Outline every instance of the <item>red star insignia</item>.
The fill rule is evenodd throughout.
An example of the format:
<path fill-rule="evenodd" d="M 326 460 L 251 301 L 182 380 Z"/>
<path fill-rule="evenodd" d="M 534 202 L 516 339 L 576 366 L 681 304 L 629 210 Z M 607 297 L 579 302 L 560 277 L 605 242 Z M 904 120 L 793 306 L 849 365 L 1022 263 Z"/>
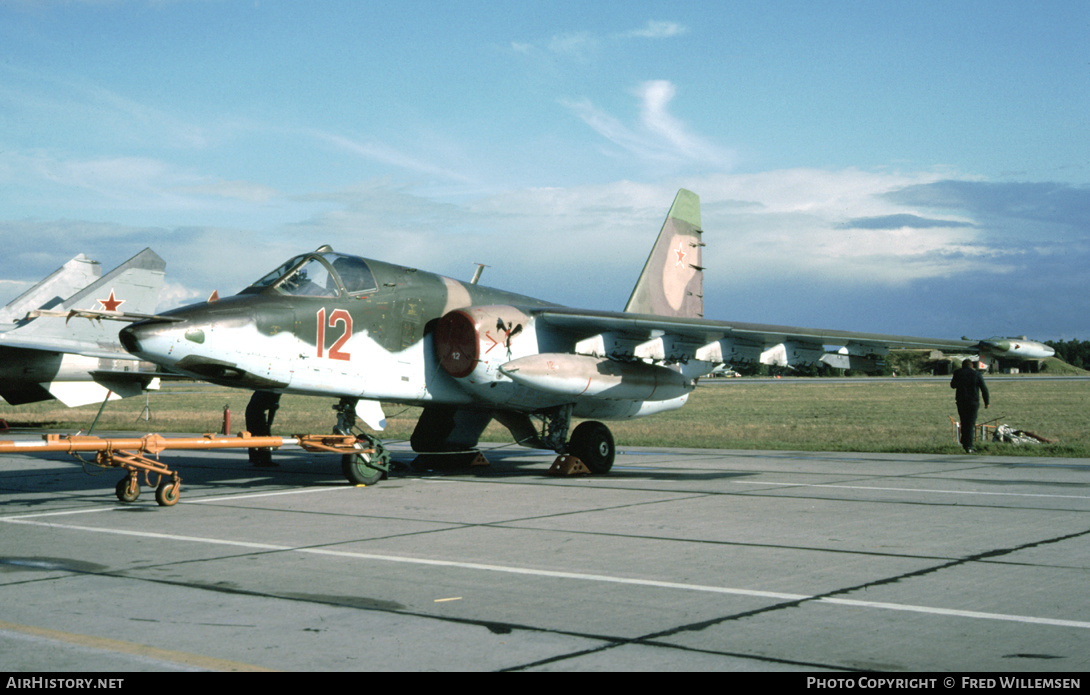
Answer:
<path fill-rule="evenodd" d="M 682 250 L 682 245 L 679 241 L 679 247 L 673 251 L 677 254 L 677 259 L 676 266 L 684 266 L 684 260 L 687 254 Z"/>
<path fill-rule="evenodd" d="M 115 298 L 115 294 L 112 288 L 108 299 L 99 299 L 97 300 L 102 306 L 105 311 L 117 311 L 119 306 L 127 300 L 120 300 Z"/>

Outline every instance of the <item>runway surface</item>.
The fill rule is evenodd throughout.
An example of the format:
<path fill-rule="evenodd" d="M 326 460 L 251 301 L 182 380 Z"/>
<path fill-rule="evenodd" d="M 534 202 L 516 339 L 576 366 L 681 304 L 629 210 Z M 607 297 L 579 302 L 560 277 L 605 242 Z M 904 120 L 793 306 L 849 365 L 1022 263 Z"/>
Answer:
<path fill-rule="evenodd" d="M 0 455 L 0 669 L 8 671 L 322 670 L 643 670 L 1084 672 L 1090 665 L 1090 459 L 625 449 L 607 477 L 547 477 L 551 454 L 506 448 L 490 453 L 491 467 L 444 474 L 400 470 L 375 487 L 352 488 L 341 478 L 338 457 L 294 451 L 276 452 L 277 469 L 253 469 L 242 451 L 162 454 L 184 479 L 180 503 L 161 509 L 148 488 L 134 504 L 121 504 L 113 493 L 120 471 L 89 477 L 69 455 Z M 412 458 L 404 447 L 394 447 L 400 462 Z"/>

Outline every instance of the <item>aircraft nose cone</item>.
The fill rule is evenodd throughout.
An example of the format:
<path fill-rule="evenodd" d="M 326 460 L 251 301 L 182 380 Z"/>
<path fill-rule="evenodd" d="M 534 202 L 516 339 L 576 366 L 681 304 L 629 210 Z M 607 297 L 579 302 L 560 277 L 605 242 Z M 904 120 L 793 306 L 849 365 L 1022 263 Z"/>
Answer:
<path fill-rule="evenodd" d="M 119 339 L 122 345 L 128 352 L 146 359 L 155 356 L 156 348 L 156 338 L 166 335 L 165 331 L 174 324 L 152 320 L 138 322 L 124 328 L 119 333 Z"/>

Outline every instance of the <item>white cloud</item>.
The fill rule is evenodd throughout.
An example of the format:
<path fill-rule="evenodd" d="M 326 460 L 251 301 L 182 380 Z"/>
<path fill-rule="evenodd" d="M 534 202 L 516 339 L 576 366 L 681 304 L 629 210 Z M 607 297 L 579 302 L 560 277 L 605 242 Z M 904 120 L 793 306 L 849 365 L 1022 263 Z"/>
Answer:
<path fill-rule="evenodd" d="M 417 157 L 381 143 L 360 141 L 344 136 L 313 130 L 308 131 L 311 136 L 328 143 L 343 151 L 368 160 L 394 166 L 400 169 L 439 177 L 445 180 L 460 182 L 469 182 L 470 178 L 459 172 L 427 160 Z"/>
<path fill-rule="evenodd" d="M 628 32 L 623 36 L 635 38 L 650 38 L 654 39 L 663 38 L 670 38 L 682 35 L 688 32 L 686 27 L 675 22 L 661 21 L 654 21 L 652 20 L 647 22 L 645 26 L 639 29 Z"/>
<path fill-rule="evenodd" d="M 1005 272 L 1010 267 L 994 262 L 1004 254 L 989 248 L 983 230 L 962 220 L 945 227 L 883 229 L 845 228 L 846 220 L 918 213 L 918 209 L 890 201 L 886 194 L 914 185 L 935 182 L 941 175 L 929 172 L 908 175 L 868 172 L 852 169 L 837 171 L 797 169 L 749 174 L 712 176 L 697 184 L 703 201 L 706 259 L 709 268 L 728 268 L 733 279 L 754 281 L 775 277 L 804 277 L 846 286 L 865 284 L 889 285 L 989 268 L 994 272 Z"/>
<path fill-rule="evenodd" d="M 0 282 L 36 280 L 79 251 L 112 265 L 121 247 L 132 253 L 149 245 L 168 261 L 168 288 L 162 308 L 173 302 L 203 300 L 212 289 L 234 293 L 290 256 L 330 242 L 335 249 L 468 279 L 476 262 L 489 264 L 483 283 L 575 306 L 618 310 L 624 303 L 678 188 L 687 187 L 701 196 L 706 293 L 710 317 L 904 332 L 897 316 L 888 316 L 880 301 L 902 296 L 898 312 L 915 313 L 916 335 L 969 333 L 969 327 L 930 329 L 934 302 L 911 303 L 921 287 L 956 287 L 968 277 L 976 278 L 973 287 L 988 287 L 998 303 L 1026 300 L 1001 295 L 1012 279 L 1034 277 L 1047 287 L 1085 276 L 1086 250 L 1068 243 L 1066 254 L 1040 253 L 1068 230 L 1036 226 L 1021 245 L 995 242 L 1003 234 L 977 209 L 945 210 L 946 227 L 927 207 L 900 199 L 897 192 L 951 184 L 950 176 L 933 172 L 897 173 L 842 170 L 797 169 L 746 174 L 719 174 L 649 183 L 619 181 L 601 185 L 560 188 L 513 189 L 465 203 L 447 203 L 380 180 L 312 197 L 308 204 L 325 211 L 265 230 L 203 227 L 172 230 L 124 227 L 114 224 L 4 222 L 3 237 L 23 240 L 0 264 Z M 36 278 L 11 264 L 44 245 L 51 249 Z M 846 320 L 855 312 L 879 312 L 884 324 Z M 974 330 L 984 334 L 1005 330 L 989 326 Z M 952 303 L 964 296 L 955 288 Z"/>
<path fill-rule="evenodd" d="M 565 57 L 580 60 L 587 59 L 598 50 L 599 40 L 593 35 L 588 32 L 573 32 L 553 36 L 548 43 L 548 50 L 555 54 Z"/>
<path fill-rule="evenodd" d="M 205 127 L 188 121 L 174 114 L 130 98 L 90 80 L 21 67 L 11 62 L 2 62 L 0 66 L 4 78 L 0 87 L 0 100 L 11 113 L 18 113 L 32 123 L 40 121 L 85 134 L 101 134 L 99 139 L 175 149 L 192 150 L 206 148 L 210 142 L 210 133 Z"/>
<path fill-rule="evenodd" d="M 641 159 L 659 163 L 729 169 L 735 158 L 732 152 L 717 145 L 709 139 L 695 133 L 682 121 L 673 116 L 668 108 L 676 95 L 676 87 L 666 79 L 643 82 L 633 93 L 639 100 L 640 114 L 639 123 L 630 127 L 616 117 L 600 109 L 588 100 L 567 100 L 561 102 L 596 132 L 617 146 Z"/>
<path fill-rule="evenodd" d="M 252 203 L 266 203 L 280 196 L 280 192 L 273 188 L 252 182 L 242 181 L 219 181 L 196 185 L 181 186 L 178 190 L 185 193 L 204 196 L 212 196 L 242 201 Z"/>
<path fill-rule="evenodd" d="M 588 31 L 575 31 L 556 34 L 544 42 L 544 49 L 555 56 L 584 62 L 596 55 L 602 47 L 618 40 L 637 39 L 668 39 L 684 35 L 688 32 L 688 28 L 676 22 L 650 20 L 640 28 L 603 37 Z M 528 55 L 534 52 L 535 44 L 526 42 L 511 41 L 509 45 L 514 52 Z"/>

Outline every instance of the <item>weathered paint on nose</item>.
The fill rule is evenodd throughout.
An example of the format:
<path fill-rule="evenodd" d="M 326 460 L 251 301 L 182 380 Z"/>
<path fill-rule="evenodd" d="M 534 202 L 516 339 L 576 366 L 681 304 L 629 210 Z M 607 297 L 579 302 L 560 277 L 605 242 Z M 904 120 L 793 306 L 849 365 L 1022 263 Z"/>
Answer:
<path fill-rule="evenodd" d="M 145 321 L 133 324 L 122 329 L 119 333 L 119 338 L 122 345 L 127 351 L 142 358 L 155 362 L 159 362 L 159 358 L 166 358 L 165 351 L 157 350 L 157 343 L 162 343 L 168 331 L 176 331 L 178 324 L 158 321 Z"/>
<path fill-rule="evenodd" d="M 177 373 L 227 386 L 255 389 L 284 389 L 290 384 L 292 371 L 290 355 L 301 352 L 294 342 L 294 318 L 289 308 L 264 305 L 262 298 L 235 297 L 215 302 L 191 306 L 165 313 L 166 320 L 154 320 L 135 323 L 120 332 L 121 344 L 131 353 Z"/>

